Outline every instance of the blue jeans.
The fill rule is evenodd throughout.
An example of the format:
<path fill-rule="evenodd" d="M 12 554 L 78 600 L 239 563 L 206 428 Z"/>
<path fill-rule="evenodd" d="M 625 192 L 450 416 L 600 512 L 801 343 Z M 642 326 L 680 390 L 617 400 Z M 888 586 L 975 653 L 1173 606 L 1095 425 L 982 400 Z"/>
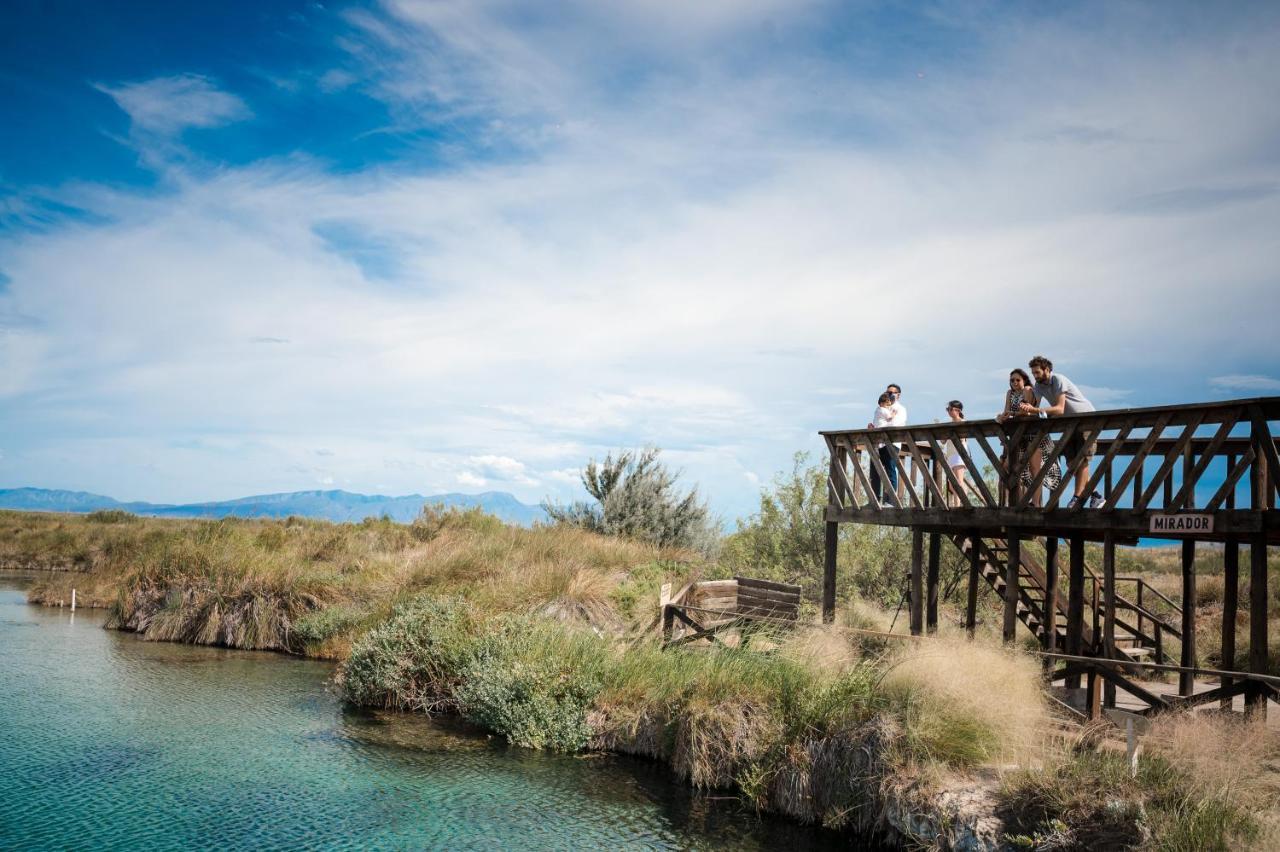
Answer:
<path fill-rule="evenodd" d="M 882 490 L 879 472 L 874 464 L 870 465 L 870 482 L 872 490 L 881 502 L 888 501 L 888 493 L 897 491 L 898 475 L 896 461 L 898 447 L 894 443 L 878 448 L 879 458 L 886 471 L 890 487 L 886 490 Z"/>

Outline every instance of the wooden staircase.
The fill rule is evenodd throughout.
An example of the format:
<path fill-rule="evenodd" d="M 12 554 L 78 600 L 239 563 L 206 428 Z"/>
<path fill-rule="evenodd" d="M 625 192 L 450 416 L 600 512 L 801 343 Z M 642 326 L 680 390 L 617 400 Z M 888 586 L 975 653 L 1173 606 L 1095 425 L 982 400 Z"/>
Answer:
<path fill-rule="evenodd" d="M 1044 643 L 1046 621 L 1045 610 L 1047 578 L 1044 568 L 1026 546 L 1021 549 L 1018 596 L 1016 610 L 1018 619 Z M 1003 600 L 1005 587 L 1008 547 L 1004 538 L 978 538 L 957 534 L 950 537 L 954 545 L 968 557 L 975 542 L 978 549 L 980 575 Z M 1117 616 L 1113 659 L 1135 661 L 1141 660 L 1156 652 L 1159 640 Z M 1082 654 L 1093 656 L 1103 656 L 1101 636 L 1095 634 L 1094 626 L 1102 623 L 1102 601 L 1087 593 L 1084 600 L 1082 640 Z M 1056 596 L 1055 639 L 1050 650 L 1066 651 L 1067 592 L 1061 583 Z M 1117 595 L 1117 613 L 1129 611 L 1137 612 L 1139 608 L 1123 596 Z M 1167 622 L 1161 622 L 1161 629 L 1175 637 L 1181 637 L 1177 627 Z M 1095 574 L 1086 566 L 1086 585 L 1098 582 Z M 1150 619 L 1154 614 L 1142 609 L 1144 617 Z"/>

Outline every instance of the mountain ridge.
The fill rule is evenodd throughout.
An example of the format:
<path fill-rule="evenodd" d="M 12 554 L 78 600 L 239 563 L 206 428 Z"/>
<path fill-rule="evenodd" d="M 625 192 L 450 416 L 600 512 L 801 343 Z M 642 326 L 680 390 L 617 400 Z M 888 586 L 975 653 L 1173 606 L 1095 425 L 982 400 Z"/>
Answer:
<path fill-rule="evenodd" d="M 342 522 L 386 515 L 399 522 L 411 522 L 428 503 L 460 508 L 480 508 L 508 522 L 527 525 L 547 519 L 542 507 L 525 504 L 508 492 L 491 491 L 474 494 L 452 492 L 434 495 L 411 494 L 398 496 L 360 494 L 339 489 L 271 493 L 224 500 L 177 504 L 152 503 L 144 501 L 123 502 L 109 496 L 81 491 L 20 487 L 0 490 L 0 508 L 30 511 L 85 513 L 103 509 L 121 509 L 135 514 L 162 517 L 254 517 L 277 518 L 292 515 Z"/>

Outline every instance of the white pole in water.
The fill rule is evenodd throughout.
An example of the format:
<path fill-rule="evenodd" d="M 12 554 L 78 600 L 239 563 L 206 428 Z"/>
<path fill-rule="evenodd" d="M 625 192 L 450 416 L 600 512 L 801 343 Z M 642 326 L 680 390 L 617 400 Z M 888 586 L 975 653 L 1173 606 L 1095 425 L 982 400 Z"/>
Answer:
<path fill-rule="evenodd" d="M 74 612 L 76 608 L 76 591 L 73 587 L 71 595 L 71 611 Z"/>

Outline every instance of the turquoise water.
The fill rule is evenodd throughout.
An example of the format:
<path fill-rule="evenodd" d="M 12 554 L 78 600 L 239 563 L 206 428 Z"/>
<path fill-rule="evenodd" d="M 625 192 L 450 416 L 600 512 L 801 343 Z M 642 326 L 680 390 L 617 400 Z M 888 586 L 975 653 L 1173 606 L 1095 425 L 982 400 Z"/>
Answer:
<path fill-rule="evenodd" d="M 730 798 L 692 794 L 669 778 L 665 767 L 630 758 L 550 755 L 512 748 L 446 721 L 348 710 L 325 688 L 332 666 L 278 655 L 140 641 L 135 635 L 101 629 L 102 613 L 29 607 L 18 579 L 0 578 L 0 849 L 171 849 L 438 849 L 719 848 L 805 850 L 848 844 L 836 835 L 774 819 L 760 819 Z"/>

